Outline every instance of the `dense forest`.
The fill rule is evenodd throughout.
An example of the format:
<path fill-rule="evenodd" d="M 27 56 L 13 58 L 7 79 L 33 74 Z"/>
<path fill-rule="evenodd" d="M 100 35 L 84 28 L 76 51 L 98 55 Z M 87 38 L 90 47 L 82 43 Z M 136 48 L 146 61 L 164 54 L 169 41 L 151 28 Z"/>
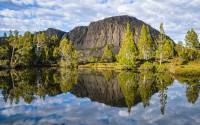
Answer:
<path fill-rule="evenodd" d="M 112 50 L 113 46 L 112 44 L 106 44 L 103 49 L 102 55 L 100 59 L 90 58 L 88 62 L 97 63 L 111 63 L 116 62 L 124 68 L 122 69 L 134 69 L 144 63 L 144 67 L 148 67 L 149 64 L 153 62 L 160 65 L 172 59 L 176 59 L 180 64 L 184 64 L 190 61 L 199 60 L 200 58 L 200 44 L 198 39 L 198 35 L 193 28 L 188 31 L 185 37 L 185 45 L 181 42 L 175 43 L 166 35 L 162 24 L 161 22 L 160 28 L 159 39 L 157 39 L 157 44 L 153 44 L 153 42 L 148 25 L 144 25 L 143 24 L 139 35 L 137 45 L 133 38 L 133 34 L 134 34 L 131 30 L 129 22 L 126 29 L 118 54 L 114 54 Z M 43 32 L 32 33 L 30 32 L 26 32 L 20 36 L 18 31 L 10 31 L 8 35 L 4 32 L 4 36 L 0 38 L 0 68 L 17 68 L 21 67 L 42 66 L 57 66 L 75 68 L 78 66 L 78 58 L 81 52 L 76 49 L 71 41 L 66 38 L 59 39 L 57 35 L 47 35 Z"/>
<path fill-rule="evenodd" d="M 62 67 L 63 64 L 65 66 L 76 67 L 77 63 L 76 64 L 77 56 L 77 52 L 70 41 L 66 39 L 59 40 L 57 36 L 53 35 L 49 37 L 43 32 L 41 33 L 33 34 L 30 32 L 25 32 L 24 35 L 19 35 L 19 31 L 10 31 L 9 36 L 5 35 L 1 39 L 0 46 L 0 50 L 1 54 L 0 57 L 1 61 L 0 63 L 1 67 L 14 68 L 20 67 L 41 66 L 52 66 L 59 63 Z"/>

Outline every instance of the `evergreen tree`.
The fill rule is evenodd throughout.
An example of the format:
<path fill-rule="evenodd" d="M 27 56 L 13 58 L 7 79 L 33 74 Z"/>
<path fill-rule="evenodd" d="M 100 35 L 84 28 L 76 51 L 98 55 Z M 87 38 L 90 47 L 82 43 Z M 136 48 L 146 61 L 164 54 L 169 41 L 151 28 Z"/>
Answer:
<path fill-rule="evenodd" d="M 131 31 L 130 25 L 128 22 L 125 34 L 121 44 L 121 46 L 117 57 L 117 61 L 125 67 L 125 68 L 130 69 L 134 68 L 136 64 L 137 55 L 138 53 L 135 43 L 133 39 L 133 35 Z"/>
<path fill-rule="evenodd" d="M 160 60 L 160 65 L 163 61 L 163 50 L 164 42 L 166 37 L 165 36 L 164 28 L 163 27 L 163 23 L 161 23 L 160 26 L 160 32 L 159 37 L 158 48 L 156 54 L 157 56 Z"/>
<path fill-rule="evenodd" d="M 164 59 L 168 59 L 173 57 L 175 53 L 174 47 L 174 43 L 172 42 L 173 41 L 168 38 L 166 39 L 165 40 L 163 48 L 163 57 Z"/>
<path fill-rule="evenodd" d="M 16 46 L 18 45 L 19 39 L 19 33 L 16 29 L 14 32 L 14 36 L 12 33 L 12 31 L 10 31 L 9 42 L 9 43 L 12 48 L 11 56 L 10 61 L 10 66 L 12 67 L 16 66 L 14 64 L 14 57 Z"/>
<path fill-rule="evenodd" d="M 104 47 L 103 52 L 103 54 L 101 60 L 103 62 L 113 62 L 114 58 L 113 60 L 113 54 L 111 49 L 111 45 L 108 45 L 108 44 Z"/>
<path fill-rule="evenodd" d="M 151 59 L 153 57 L 154 53 L 153 54 L 154 49 L 154 45 L 150 34 L 149 28 L 150 27 L 143 24 L 141 29 L 140 38 L 139 36 L 138 46 L 140 58 L 141 58 L 145 60 Z"/>
<path fill-rule="evenodd" d="M 29 32 L 25 32 L 24 36 L 22 37 L 20 37 L 19 42 L 19 43 L 16 49 L 17 49 L 15 55 L 15 61 L 17 65 L 21 65 L 26 66 L 30 65 L 32 57 L 32 52 L 33 54 L 32 49 L 33 48 L 32 41 L 32 34 Z"/>
<path fill-rule="evenodd" d="M 60 46 L 59 46 L 61 54 L 61 63 L 60 61 L 61 66 L 65 67 L 69 67 L 72 68 L 77 67 L 77 52 L 73 45 L 72 44 L 68 39 L 64 39 L 60 42 Z"/>
<path fill-rule="evenodd" d="M 199 50 L 200 46 L 199 39 L 198 40 L 198 35 L 194 29 L 192 27 L 192 29 L 188 31 L 185 37 L 186 45 L 189 47 L 194 48 L 198 48 Z"/>

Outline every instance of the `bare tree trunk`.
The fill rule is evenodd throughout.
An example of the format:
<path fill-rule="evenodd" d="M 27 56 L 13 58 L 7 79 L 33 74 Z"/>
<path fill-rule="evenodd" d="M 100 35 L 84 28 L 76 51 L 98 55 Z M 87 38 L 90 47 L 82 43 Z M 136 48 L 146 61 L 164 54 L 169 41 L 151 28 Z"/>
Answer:
<path fill-rule="evenodd" d="M 12 48 L 12 53 L 10 63 L 10 64 L 13 69 L 13 61 L 14 55 L 15 47 Z"/>
<path fill-rule="evenodd" d="M 162 60 L 163 56 L 161 51 L 160 60 L 160 66 L 162 64 Z"/>

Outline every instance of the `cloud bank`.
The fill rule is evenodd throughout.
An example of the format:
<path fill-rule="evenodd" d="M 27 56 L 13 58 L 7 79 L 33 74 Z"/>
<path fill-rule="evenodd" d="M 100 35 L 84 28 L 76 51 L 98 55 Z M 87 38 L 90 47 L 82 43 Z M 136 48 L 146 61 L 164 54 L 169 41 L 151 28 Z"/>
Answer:
<path fill-rule="evenodd" d="M 112 16 L 121 15 L 128 15 L 133 16 L 149 24 L 158 29 L 160 22 L 164 22 L 166 32 L 170 37 L 176 41 L 184 40 L 184 36 L 188 29 L 195 28 L 197 32 L 200 32 L 200 16 L 199 12 L 200 0 L 169 0 L 165 1 L 161 0 L 75 0 L 12 0 L 0 0 L 0 32 L 8 31 L 11 29 L 17 29 L 22 32 L 29 30 L 30 31 L 35 32 L 33 31 L 43 30 L 50 27 L 60 29 L 65 31 L 69 31 L 74 27 L 78 25 L 88 25 L 91 21 L 95 21 L 101 19 Z"/>

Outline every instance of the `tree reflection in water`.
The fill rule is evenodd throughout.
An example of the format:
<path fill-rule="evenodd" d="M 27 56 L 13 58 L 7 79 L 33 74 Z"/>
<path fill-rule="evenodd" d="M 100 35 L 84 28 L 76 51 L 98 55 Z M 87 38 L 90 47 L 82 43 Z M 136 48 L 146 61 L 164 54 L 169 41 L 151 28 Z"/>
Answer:
<path fill-rule="evenodd" d="M 62 68 L 60 69 L 51 68 L 47 69 L 44 68 L 40 69 L 34 69 L 2 71 L 0 71 L 0 87 L 2 90 L 2 94 L 5 102 L 13 104 L 23 100 L 27 103 L 31 103 L 37 96 L 43 99 L 47 96 L 54 96 L 63 93 L 70 92 L 79 97 L 87 97 L 91 99 L 91 101 L 97 101 L 109 105 L 119 107 L 128 107 L 128 112 L 130 112 L 132 107 L 137 104 L 141 102 L 146 109 L 150 104 L 150 100 L 153 95 L 157 93 L 160 99 L 160 110 L 161 114 L 165 114 L 165 108 L 167 104 L 167 91 L 169 87 L 173 84 L 174 78 L 178 80 L 183 84 L 186 84 L 186 95 L 188 102 L 193 104 L 197 101 L 199 94 L 200 89 L 200 85 L 199 78 L 189 78 L 175 77 L 169 74 L 158 73 L 152 72 L 142 72 L 138 73 L 127 71 L 117 71 L 107 70 L 95 71 L 67 69 Z"/>

